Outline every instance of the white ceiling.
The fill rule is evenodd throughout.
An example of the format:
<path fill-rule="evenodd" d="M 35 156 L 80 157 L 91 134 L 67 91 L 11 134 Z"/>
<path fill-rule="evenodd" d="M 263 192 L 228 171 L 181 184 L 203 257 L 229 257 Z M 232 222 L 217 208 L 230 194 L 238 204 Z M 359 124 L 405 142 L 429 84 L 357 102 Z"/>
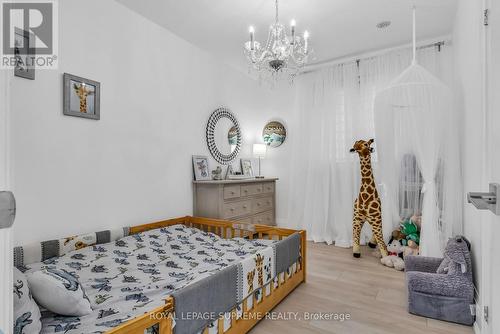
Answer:
<path fill-rule="evenodd" d="M 301 32 L 306 29 L 310 32 L 311 44 L 315 52 L 314 62 L 319 62 L 404 44 L 411 42 L 411 7 L 414 2 L 417 7 L 417 37 L 421 40 L 451 34 L 455 13 L 457 0 L 280 0 L 280 21 L 287 25 L 293 17 L 297 22 L 297 31 Z M 255 26 L 257 40 L 264 44 L 269 25 L 274 19 L 274 0 L 116 0 L 124 5 L 162 26 L 195 45 L 218 56 L 231 65 L 246 72 L 247 66 L 243 53 L 243 43 L 248 40 L 248 26 Z M 389 28 L 378 30 L 376 24 L 385 20 L 393 21 Z"/>

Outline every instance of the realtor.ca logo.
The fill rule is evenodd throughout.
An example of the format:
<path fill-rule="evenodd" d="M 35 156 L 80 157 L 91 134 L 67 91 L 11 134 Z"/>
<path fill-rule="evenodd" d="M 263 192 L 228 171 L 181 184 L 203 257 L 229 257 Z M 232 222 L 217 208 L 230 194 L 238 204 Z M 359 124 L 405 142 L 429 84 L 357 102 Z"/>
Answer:
<path fill-rule="evenodd" d="M 58 38 L 57 34 L 58 30 L 57 21 L 58 16 L 57 9 L 57 0 L 30 0 L 29 2 L 1 0 L 1 18 L 0 33 L 2 49 L 0 68 L 14 68 L 16 72 L 21 71 L 31 72 L 35 69 L 57 69 Z"/>

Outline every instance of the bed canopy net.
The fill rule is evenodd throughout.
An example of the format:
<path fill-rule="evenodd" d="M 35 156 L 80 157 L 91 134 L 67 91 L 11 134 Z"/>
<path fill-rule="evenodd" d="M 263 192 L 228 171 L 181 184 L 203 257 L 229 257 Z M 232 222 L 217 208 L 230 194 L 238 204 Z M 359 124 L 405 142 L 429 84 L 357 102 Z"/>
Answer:
<path fill-rule="evenodd" d="M 453 233 L 453 226 L 461 220 L 458 138 L 452 115 L 452 91 L 442 82 L 427 70 L 418 64 L 415 58 L 415 7 L 413 13 L 414 32 L 413 37 L 414 58 L 411 66 L 407 69 L 376 95 L 374 108 L 375 118 L 375 130 L 379 160 L 380 174 L 379 178 L 384 187 L 386 201 L 383 205 L 384 234 L 389 234 L 399 221 L 415 216 L 421 216 L 420 254 L 428 256 L 441 256 L 446 241 Z"/>

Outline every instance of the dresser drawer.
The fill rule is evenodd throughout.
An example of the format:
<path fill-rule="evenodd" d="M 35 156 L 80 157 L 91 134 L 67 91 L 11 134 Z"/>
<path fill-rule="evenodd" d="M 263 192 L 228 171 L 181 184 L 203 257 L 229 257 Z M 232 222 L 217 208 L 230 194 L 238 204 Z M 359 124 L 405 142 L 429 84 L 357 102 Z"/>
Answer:
<path fill-rule="evenodd" d="M 240 201 L 228 203 L 223 204 L 223 213 L 224 217 L 222 218 L 229 218 L 236 217 L 248 214 L 250 214 L 252 210 L 252 203 L 251 199 L 246 201 Z"/>
<path fill-rule="evenodd" d="M 274 225 L 274 215 L 273 211 L 268 211 L 254 216 L 253 219 L 253 224 L 272 225 Z"/>
<path fill-rule="evenodd" d="M 262 184 L 251 184 L 247 185 L 242 185 L 241 188 L 241 196 L 251 196 L 255 195 L 260 194 L 264 191 L 263 190 Z"/>
<path fill-rule="evenodd" d="M 270 209 L 273 208 L 273 198 L 269 196 L 270 197 L 265 197 L 253 199 L 252 202 L 252 213 L 259 213 Z"/>
<path fill-rule="evenodd" d="M 262 192 L 265 193 L 274 193 L 275 189 L 275 187 L 274 183 L 269 182 L 267 183 L 262 184 L 262 188 L 263 188 Z"/>
<path fill-rule="evenodd" d="M 252 224 L 253 220 L 252 222 L 252 216 L 248 217 L 242 219 L 239 219 L 235 220 L 236 222 L 246 224 Z"/>
<path fill-rule="evenodd" d="M 235 185 L 233 186 L 224 186 L 224 199 L 231 199 L 240 197 L 241 192 L 240 191 L 240 187 L 239 185 Z"/>

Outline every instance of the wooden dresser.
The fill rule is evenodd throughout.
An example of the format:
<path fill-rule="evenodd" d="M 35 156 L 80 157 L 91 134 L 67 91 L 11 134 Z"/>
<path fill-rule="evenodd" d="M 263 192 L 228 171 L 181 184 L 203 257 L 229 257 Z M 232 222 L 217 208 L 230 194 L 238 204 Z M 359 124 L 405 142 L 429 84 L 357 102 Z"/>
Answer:
<path fill-rule="evenodd" d="M 193 181 L 194 187 L 193 210 L 195 216 L 222 219 L 227 219 L 247 223 L 271 225 L 276 225 L 275 212 L 275 205 L 276 201 L 275 192 L 275 184 L 278 178 L 267 178 L 255 179 L 237 180 L 199 181 Z"/>

